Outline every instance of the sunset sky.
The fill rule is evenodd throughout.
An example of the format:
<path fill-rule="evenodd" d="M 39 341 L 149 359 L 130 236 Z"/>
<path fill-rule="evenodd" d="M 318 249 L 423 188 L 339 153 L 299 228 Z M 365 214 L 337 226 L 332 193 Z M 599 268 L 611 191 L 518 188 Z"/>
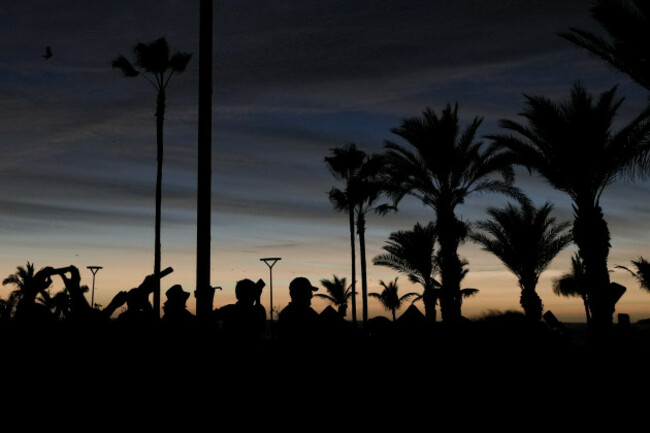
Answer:
<path fill-rule="evenodd" d="M 304 1 L 223 0 L 214 2 L 212 285 L 224 287 L 215 297 L 215 307 L 234 301 L 234 285 L 240 278 L 269 279 L 269 268 L 258 259 L 270 256 L 283 258 L 273 269 L 274 306 L 281 309 L 288 301 L 288 283 L 296 276 L 307 276 L 314 284 L 333 275 L 350 277 L 348 217 L 333 211 L 326 194 L 336 183 L 322 160 L 332 148 L 353 142 L 368 152 L 381 152 L 386 139 L 404 143 L 389 131 L 405 118 L 417 116 L 428 106 L 439 112 L 448 103 L 458 103 L 460 117 L 469 123 L 476 115 L 484 118 L 478 137 L 498 132 L 499 119 L 516 119 L 523 106 L 523 93 L 564 100 L 577 80 L 595 95 L 616 85 L 625 99 L 619 120 L 626 123 L 647 103 L 647 92 L 557 35 L 571 26 L 599 31 L 589 14 L 590 1 L 530 0 L 356 0 Z M 186 72 L 171 79 L 167 95 L 162 220 L 162 267 L 172 266 L 176 271 L 162 281 L 163 290 L 178 282 L 192 293 L 195 283 L 198 56 L 198 0 L 123 1 L 75 0 L 34 0 L 4 4 L 0 11 L 0 253 L 0 274 L 3 278 L 28 261 L 39 267 L 77 265 L 84 284 L 93 284 L 88 265 L 104 266 L 97 275 L 95 301 L 105 306 L 116 292 L 134 287 L 153 270 L 155 161 L 155 91 L 144 79 L 125 79 L 110 64 L 119 53 L 130 58 L 133 45 L 166 36 L 172 50 L 195 53 Z M 617 312 L 630 314 L 633 320 L 650 317 L 650 297 L 623 271 L 613 268 L 650 253 L 649 184 L 642 181 L 612 185 L 601 200 L 612 233 L 611 278 L 629 288 L 617 306 Z M 476 317 L 490 310 L 520 309 L 517 281 L 497 259 L 468 242 L 460 248 L 471 269 L 463 284 L 481 291 L 462 305 L 465 316 Z M 379 291 L 379 280 L 390 281 L 398 274 L 370 263 L 391 232 L 432 220 L 432 210 L 408 198 L 394 215 L 368 217 L 367 248 L 370 291 Z M 585 320 L 581 300 L 558 298 L 551 291 L 551 279 L 567 271 L 574 245 L 558 256 L 537 286 L 545 306 L 566 322 Z M 538 205 L 552 200 L 558 220 L 571 219 L 570 201 L 535 176 L 520 170 L 516 182 Z M 505 196 L 472 196 L 457 212 L 471 222 L 485 217 L 486 207 L 506 205 Z M 400 292 L 419 290 L 399 276 Z M 371 298 L 371 315 L 389 315 Z M 53 58 L 44 60 L 45 46 L 52 46 Z M 12 288 L 0 286 L 0 297 L 6 297 Z M 313 304 L 318 312 L 328 304 L 319 300 Z M 63 287 L 58 279 L 51 289 L 55 292 Z M 263 297 L 268 312 L 268 285 Z"/>

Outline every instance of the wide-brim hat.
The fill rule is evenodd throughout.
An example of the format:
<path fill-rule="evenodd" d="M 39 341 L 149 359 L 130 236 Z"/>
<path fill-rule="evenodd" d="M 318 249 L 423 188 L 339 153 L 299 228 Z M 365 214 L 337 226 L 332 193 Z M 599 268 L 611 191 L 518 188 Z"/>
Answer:
<path fill-rule="evenodd" d="M 168 299 L 178 300 L 182 300 L 185 301 L 189 298 L 190 294 L 189 292 L 184 291 L 181 285 L 177 284 L 171 287 L 166 291 L 166 295 Z"/>

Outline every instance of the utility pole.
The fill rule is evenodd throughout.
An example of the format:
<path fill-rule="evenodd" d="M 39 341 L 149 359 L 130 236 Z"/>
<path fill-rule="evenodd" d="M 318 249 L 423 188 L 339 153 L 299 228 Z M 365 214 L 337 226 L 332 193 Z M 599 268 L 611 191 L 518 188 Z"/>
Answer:
<path fill-rule="evenodd" d="M 204 317 L 213 310 L 214 289 L 210 285 L 211 261 L 211 200 L 212 126 L 212 91 L 213 9 L 212 0 L 200 0 L 199 35 L 199 84 L 198 107 L 198 148 L 197 193 L 197 258 L 196 293 L 196 308 L 197 316 Z"/>

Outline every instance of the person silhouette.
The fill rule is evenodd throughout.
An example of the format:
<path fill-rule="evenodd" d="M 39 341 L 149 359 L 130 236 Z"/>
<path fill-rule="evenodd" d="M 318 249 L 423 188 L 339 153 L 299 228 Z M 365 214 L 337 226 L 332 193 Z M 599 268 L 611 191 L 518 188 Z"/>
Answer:
<path fill-rule="evenodd" d="M 261 279 L 256 283 L 249 279 L 238 280 L 235 289 L 235 294 L 237 299 L 236 303 L 226 305 L 214 311 L 215 319 L 222 322 L 222 328 L 224 336 L 232 341 L 251 340 L 259 340 L 264 335 L 266 328 L 266 311 L 260 302 L 260 297 L 265 283 Z"/>
<path fill-rule="evenodd" d="M 318 329 L 319 321 L 319 315 L 311 306 L 311 301 L 313 297 L 313 292 L 318 291 L 318 288 L 312 285 L 308 279 L 304 277 L 296 277 L 291 282 L 289 286 L 289 291 L 291 300 L 287 306 L 279 313 L 278 320 L 278 331 L 280 336 L 284 338 L 306 340 L 317 336 L 316 333 Z"/>
<path fill-rule="evenodd" d="M 156 277 L 153 275 L 148 275 L 138 287 L 128 290 L 124 298 L 127 307 L 126 311 L 119 314 L 117 318 L 118 322 L 136 326 L 140 326 L 150 324 L 156 320 L 156 316 L 153 307 L 148 299 L 155 287 Z"/>
<path fill-rule="evenodd" d="M 183 326 L 188 325 L 194 322 L 196 318 L 191 312 L 187 310 L 186 303 L 190 296 L 189 292 L 184 291 L 180 284 L 176 284 L 169 288 L 166 292 L 167 299 L 163 305 L 163 309 L 164 313 L 161 320 L 166 324 Z"/>

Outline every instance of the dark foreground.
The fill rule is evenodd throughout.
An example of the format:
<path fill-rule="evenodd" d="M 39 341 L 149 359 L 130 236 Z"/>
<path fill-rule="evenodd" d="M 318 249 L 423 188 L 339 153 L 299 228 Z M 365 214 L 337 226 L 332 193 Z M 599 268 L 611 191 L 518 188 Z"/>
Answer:
<path fill-rule="evenodd" d="M 383 325 L 364 331 L 341 330 L 298 341 L 277 337 L 245 342 L 236 341 L 210 329 L 127 329 L 115 327 L 87 328 L 54 325 L 47 329 L 2 327 L 1 367 L 4 390 L 9 391 L 5 414 L 13 405 L 42 404 L 58 410 L 102 414 L 107 422 L 137 420 L 158 423 L 171 419 L 230 417 L 246 411 L 249 423 L 269 423 L 258 418 L 263 413 L 278 420 L 298 410 L 309 414 L 312 424 L 332 410 L 347 418 L 346 423 L 359 422 L 372 411 L 372 422 L 387 417 L 381 426 L 411 415 L 432 422 L 434 418 L 488 411 L 502 422 L 517 407 L 519 417 L 531 410 L 535 419 L 560 413 L 576 415 L 577 411 L 607 409 L 603 414 L 613 415 L 613 405 L 630 404 L 630 396 L 647 389 L 650 334 L 644 327 L 631 326 L 625 329 L 615 329 L 607 341 L 592 342 L 581 329 L 554 330 L 545 325 L 529 326 L 524 323 L 467 323 L 462 326 L 398 329 Z M 478 421 L 470 416 L 463 423 Z"/>

